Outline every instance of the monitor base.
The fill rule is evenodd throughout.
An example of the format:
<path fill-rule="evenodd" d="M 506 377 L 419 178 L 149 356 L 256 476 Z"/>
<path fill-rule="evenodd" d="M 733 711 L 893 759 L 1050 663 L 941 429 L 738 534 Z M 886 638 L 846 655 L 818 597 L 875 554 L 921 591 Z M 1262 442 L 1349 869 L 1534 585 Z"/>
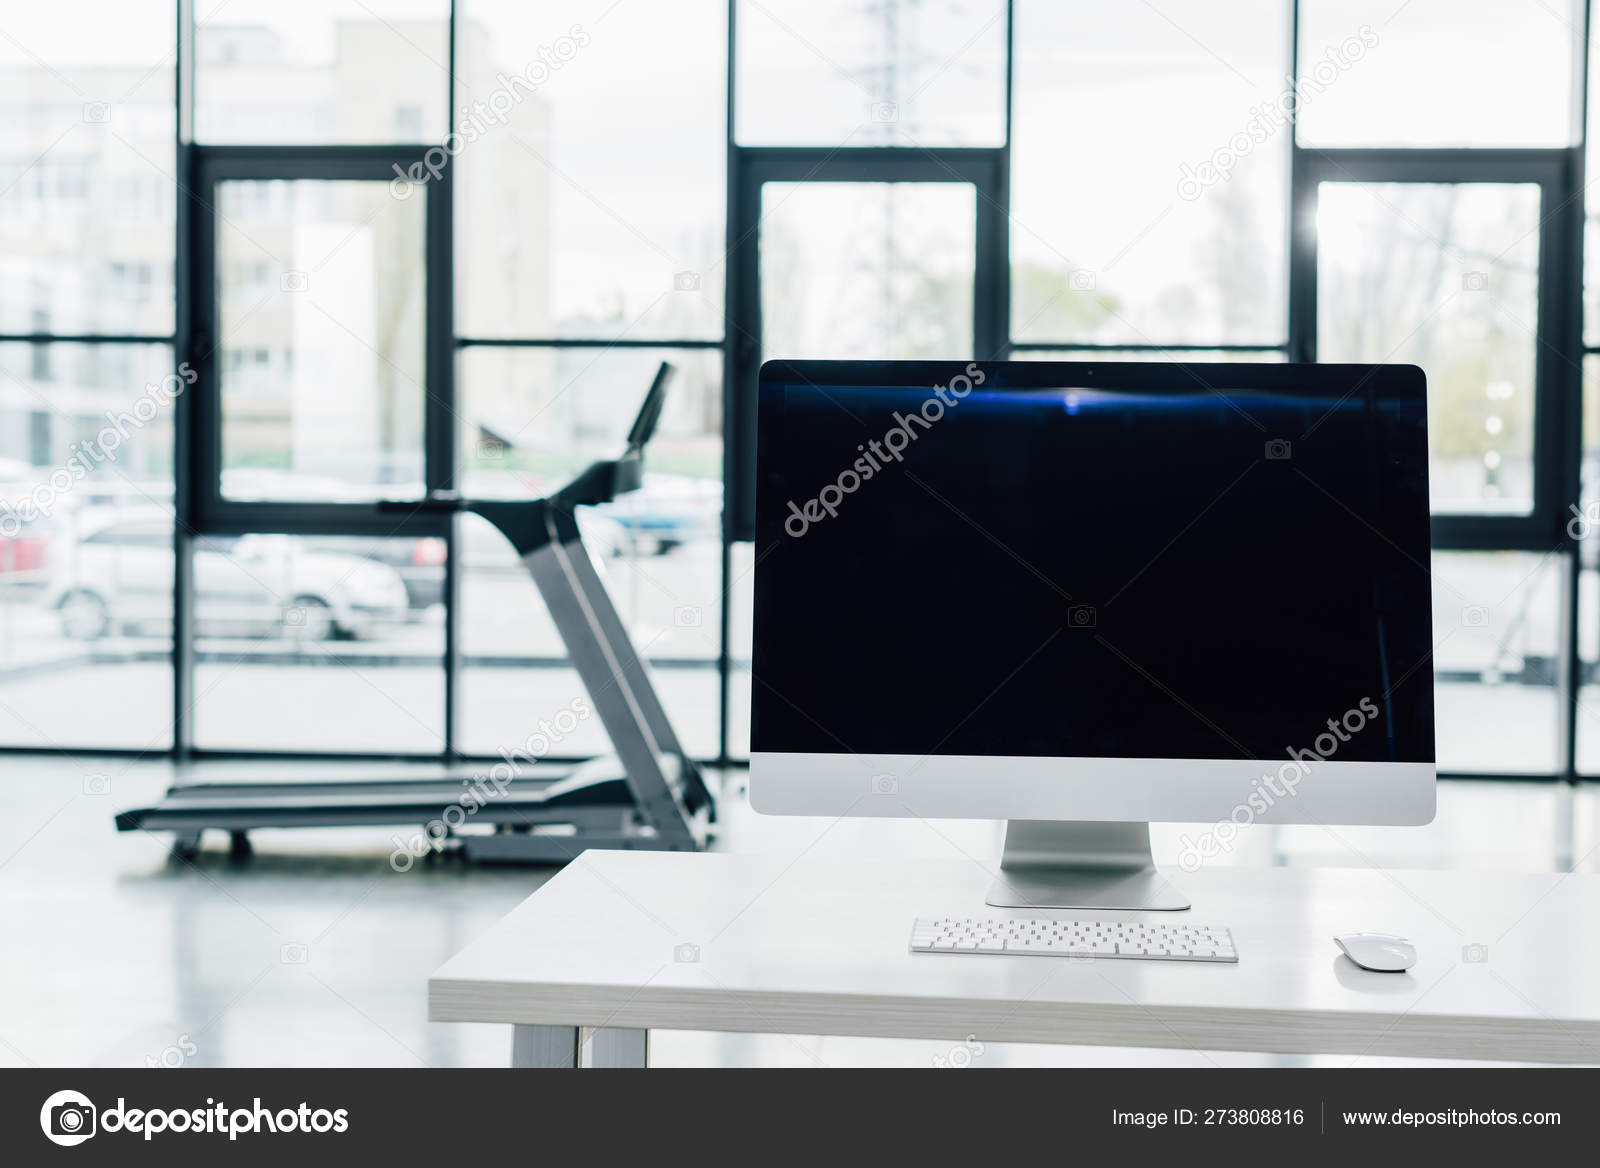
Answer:
<path fill-rule="evenodd" d="M 1141 822 L 1066 822 L 1035 820 L 1010 820 L 1007 824 L 1001 875 L 991 887 L 985 900 L 992 907 L 1022 908 L 1178 911 L 1192 907 L 1155 867 L 1150 850 L 1148 824 Z"/>

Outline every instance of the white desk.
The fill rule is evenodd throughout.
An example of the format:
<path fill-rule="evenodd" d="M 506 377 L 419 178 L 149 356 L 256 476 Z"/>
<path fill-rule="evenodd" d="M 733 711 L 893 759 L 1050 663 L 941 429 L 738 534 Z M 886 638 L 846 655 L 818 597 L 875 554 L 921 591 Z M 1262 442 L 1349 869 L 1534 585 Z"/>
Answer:
<path fill-rule="evenodd" d="M 1240 956 L 1238 965 L 913 953 L 906 946 L 914 917 L 1052 915 L 985 908 L 988 867 L 961 861 L 588 851 L 433 975 L 428 986 L 433 1020 L 512 1023 L 514 1065 L 576 1066 L 589 1034 L 590 1065 L 644 1065 L 648 1029 L 843 1035 L 1202 1049 L 1600 1064 L 1600 877 L 1359 869 L 1230 869 L 1168 874 L 1195 902 L 1189 914 L 1101 913 L 1104 919 L 1188 919 L 1232 928 Z M 1419 963 L 1404 975 L 1362 971 L 1337 952 L 1331 934 L 1357 930 L 1399 933 L 1417 943 Z M 1474 961 L 1464 946 L 1486 945 L 1487 961 Z"/>

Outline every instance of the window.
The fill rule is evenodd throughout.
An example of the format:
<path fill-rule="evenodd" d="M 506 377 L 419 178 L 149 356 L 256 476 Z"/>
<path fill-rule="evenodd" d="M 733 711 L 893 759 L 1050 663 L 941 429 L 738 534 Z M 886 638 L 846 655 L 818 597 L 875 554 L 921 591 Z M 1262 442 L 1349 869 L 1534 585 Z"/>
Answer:
<path fill-rule="evenodd" d="M 863 3 L 858 0 L 742 0 L 737 5 L 737 141 L 746 145 L 909 146 L 998 146 L 1005 142 L 1006 5 L 996 0 L 934 0 L 922 3 Z"/>
<path fill-rule="evenodd" d="M 721 339 L 724 200 L 726 7 L 706 0 L 658 0 L 621 10 L 608 0 L 532 6 L 517 0 L 459 0 L 456 71 L 460 100 L 476 111 L 455 155 L 457 331 L 473 338 Z"/>
<path fill-rule="evenodd" d="M 1301 0 L 1300 78 L 1304 87 L 1298 129 L 1300 143 L 1315 146 L 1539 146 L 1560 147 L 1575 141 L 1574 63 L 1582 35 L 1584 4 L 1572 0 L 1412 0 L 1399 6 L 1384 0 Z"/>
<path fill-rule="evenodd" d="M 627 428 L 662 360 L 676 369 L 656 435 L 648 449 L 643 487 L 607 505 L 580 514 L 585 543 L 600 564 L 616 607 L 641 655 L 652 662 L 656 687 L 687 749 L 706 756 L 718 754 L 720 718 L 718 663 L 721 624 L 722 386 L 720 355 L 703 350 L 473 347 L 464 349 L 459 370 L 463 489 L 470 497 L 529 497 L 554 490 L 595 458 L 616 456 L 625 444 Z M 504 538 L 483 520 L 468 516 L 460 521 L 458 545 L 462 563 L 463 739 L 467 750 L 488 753 L 527 734 L 518 728 L 583 693 L 539 594 Z M 590 725 L 587 739 L 563 744 L 562 754 L 606 749 L 598 725 Z"/>
<path fill-rule="evenodd" d="M 1579 573 L 1577 583 L 1578 696 L 1576 704 L 1576 734 L 1577 770 L 1584 775 L 1600 775 L 1600 655 L 1600 355 L 1591 352 L 1584 357 L 1581 482 L 1580 500 L 1567 511 L 1567 534 L 1575 541 Z"/>
<path fill-rule="evenodd" d="M 202 749 L 317 750 L 342 753 L 437 754 L 444 748 L 443 592 L 444 560 L 435 540 L 255 535 L 198 539 L 194 547 L 196 666 L 195 744 Z"/>
<path fill-rule="evenodd" d="M 763 185 L 760 228 L 763 355 L 770 358 L 815 359 L 957 359 L 974 352 L 973 320 L 976 190 L 966 183 L 769 183 Z"/>
<path fill-rule="evenodd" d="M 447 131 L 449 0 L 231 0 L 227 5 L 197 5 L 194 46 L 196 140 L 217 143 L 353 143 L 439 141 Z"/>
<path fill-rule="evenodd" d="M 1529 184 L 1426 184 L 1323 182 L 1318 190 L 1318 356 L 1325 361 L 1411 363 L 1428 372 L 1430 401 L 1431 500 L 1435 511 L 1529 513 L 1533 505 L 1533 453 L 1540 190 Z"/>
<path fill-rule="evenodd" d="M 1568 560 L 1561 554 L 1438 552 L 1433 558 L 1436 731 L 1439 768 L 1445 772 L 1556 773 L 1560 768 L 1558 727 L 1561 593 Z"/>
<path fill-rule="evenodd" d="M 415 497 L 422 493 L 424 369 L 424 219 L 427 191 L 400 201 L 383 182 L 274 180 L 220 182 L 216 205 L 218 290 L 223 495 L 233 499 Z M 292 372 L 271 367 L 270 349 L 291 353 Z"/>
<path fill-rule="evenodd" d="M 505 497 L 542 495 L 594 458 L 610 456 L 660 361 L 679 369 L 641 490 L 585 518 L 587 538 L 690 750 L 730 758 L 748 751 L 750 578 L 761 552 L 747 543 L 754 369 L 763 356 L 972 356 L 1022 359 L 1416 361 L 1430 375 L 1439 763 L 1449 773 L 1600 774 L 1594 675 L 1600 656 L 1600 589 L 1595 558 L 1600 301 L 1600 194 L 1583 190 L 1586 8 L 1572 0 L 1197 0 L 1181 5 L 1058 4 L 1043 0 L 561 0 L 243 0 L 188 7 L 180 46 L 174 0 L 125 0 L 119 21 L 93 28 L 57 5 L 10 14 L 0 60 L 0 504 L 0 657 L 0 743 L 137 749 L 488 754 L 571 697 L 576 678 L 531 585 L 491 528 L 410 507 L 432 489 Z M 75 456 L 95 462 L 46 512 L 22 509 Z M 107 420 L 139 409 L 114 459 L 93 459 Z M 123 696 L 88 732 L 69 710 L 97 691 Z M 179 467 L 173 422 L 194 423 Z M 602 748 L 592 723 L 571 753 Z"/>
<path fill-rule="evenodd" d="M 127 0 L 112 28 L 90 30 L 74 7 L 47 5 L 6 14 L 7 35 L 0 39 L 0 213 L 0 249 L 6 260 L 0 282 L 0 333 L 45 332 L 165 335 L 173 330 L 175 185 L 172 31 L 175 21 L 172 0 Z M 102 294 L 118 270 L 144 264 L 153 280 L 149 297 Z M 151 193 L 149 198 L 124 198 L 130 184 Z M 40 313 L 50 322 L 44 330 L 33 327 Z"/>
<path fill-rule="evenodd" d="M 1152 5 L 1063 5 L 1041 0 L 1017 3 L 1015 126 L 1011 265 L 1012 337 L 1017 343 L 1168 344 L 1282 343 L 1286 336 L 1287 165 L 1290 135 L 1281 105 L 1288 71 L 1288 11 L 1275 0 L 1210 0 L 1172 13 Z"/>
<path fill-rule="evenodd" d="M 172 628 L 173 498 L 172 409 L 187 387 L 173 373 L 171 347 L 58 343 L 35 345 L 0 343 L 0 661 L 0 745 L 60 748 L 83 746 L 162 751 L 173 744 Z M 44 362 L 60 375 L 45 382 L 30 376 Z M 87 721 L 79 715 L 86 706 L 99 714 Z"/>

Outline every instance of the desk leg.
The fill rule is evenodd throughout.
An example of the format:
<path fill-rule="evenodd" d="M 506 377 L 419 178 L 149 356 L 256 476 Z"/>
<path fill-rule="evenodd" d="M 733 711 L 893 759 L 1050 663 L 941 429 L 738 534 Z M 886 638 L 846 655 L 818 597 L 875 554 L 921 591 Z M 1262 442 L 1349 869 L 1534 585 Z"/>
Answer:
<path fill-rule="evenodd" d="M 574 1068 L 578 1066 L 579 1046 L 579 1032 L 577 1027 L 538 1025 L 514 1025 L 511 1058 L 512 1068 Z"/>
<path fill-rule="evenodd" d="M 648 1045 L 648 1031 L 644 1029 L 614 1028 L 603 1027 L 583 1030 L 580 1035 L 580 1065 L 594 1069 L 643 1068 L 647 1067 Z"/>
<path fill-rule="evenodd" d="M 540 1025 L 514 1025 L 511 1062 L 512 1068 L 643 1068 L 647 1065 L 648 1031 L 643 1029 L 615 1028 L 586 1028 Z"/>

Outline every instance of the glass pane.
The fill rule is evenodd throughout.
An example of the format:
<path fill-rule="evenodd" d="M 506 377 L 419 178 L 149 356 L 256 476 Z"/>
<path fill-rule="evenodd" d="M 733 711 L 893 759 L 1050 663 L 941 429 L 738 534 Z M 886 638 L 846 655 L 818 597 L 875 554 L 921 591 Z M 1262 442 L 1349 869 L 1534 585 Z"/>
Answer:
<path fill-rule="evenodd" d="M 437 753 L 443 749 L 443 587 L 445 544 L 439 539 L 257 536 L 199 538 L 194 551 L 196 602 L 196 744 L 213 748 Z"/>
<path fill-rule="evenodd" d="M 1561 582 L 1567 563 L 1560 554 L 1436 552 L 1433 561 L 1437 757 L 1440 771 L 1525 774 L 1553 772 L 1557 766 L 1559 701 L 1557 688 Z"/>
<path fill-rule="evenodd" d="M 385 182 L 229 181 L 219 184 L 217 226 L 217 288 L 221 332 L 215 359 L 221 386 L 223 491 L 230 498 L 332 500 L 416 496 L 422 492 L 424 372 L 424 195 L 395 200 Z"/>
<path fill-rule="evenodd" d="M 123 333 L 165 335 L 172 333 L 175 198 L 173 37 L 176 25 L 171 0 L 128 0 L 113 21 L 85 21 L 79 5 L 8 5 L 0 50 L 0 248 L 7 262 L 0 278 L 0 331 L 15 333 Z"/>
<path fill-rule="evenodd" d="M 731 759 L 748 759 L 750 752 L 750 714 L 751 710 L 754 573 L 758 554 L 753 544 L 740 542 L 731 546 L 730 578 L 727 590 L 730 607 L 729 650 L 731 661 L 728 725 L 728 754 Z"/>
<path fill-rule="evenodd" d="M 646 452 L 644 486 L 611 504 L 579 511 L 584 538 L 637 648 L 653 665 L 655 683 L 680 738 L 693 754 L 714 755 L 718 748 L 719 686 L 716 665 L 721 617 L 722 424 L 720 354 L 699 350 L 618 350 L 469 347 L 460 357 L 463 488 L 468 496 L 524 498 L 546 496 L 597 457 L 616 457 L 660 362 L 668 359 L 677 369 L 657 431 Z M 485 521 L 468 515 L 458 527 L 462 572 L 461 641 L 464 653 L 462 749 L 483 754 L 524 741 L 540 717 L 548 719 L 584 692 L 537 590 L 506 540 Z M 598 719 L 587 719 L 552 755 L 578 755 L 609 750 Z"/>
<path fill-rule="evenodd" d="M 165 749 L 172 741 L 172 410 L 188 383 L 173 368 L 168 346 L 0 344 L 0 663 L 0 742 L 7 745 Z"/>
<path fill-rule="evenodd" d="M 1204 0 L 1170 16 L 1150 4 L 1060 4 L 1044 0 L 1021 0 L 1017 7 L 1012 239 L 1012 336 L 1015 341 L 1114 343 L 1282 343 L 1286 337 L 1287 125 L 1282 113 L 1288 63 L 1288 5 L 1272 0 Z"/>
<path fill-rule="evenodd" d="M 1574 66 L 1576 45 L 1581 42 L 1584 5 L 1576 0 L 1379 0 L 1301 0 L 1301 104 L 1297 126 L 1300 143 L 1321 146 L 1564 146 L 1574 141 Z"/>
<path fill-rule="evenodd" d="M 556 7 L 513 0 L 460 0 L 457 54 L 458 103 L 470 108 L 453 146 L 457 332 L 472 337 L 721 338 L 722 318 L 726 137 L 726 5 L 708 0 L 662 0 L 621 6 L 613 0 L 577 0 Z"/>
<path fill-rule="evenodd" d="M 216 143 L 371 143 L 440 141 L 446 129 L 449 0 L 229 0 L 225 5 L 196 4 L 195 128 L 197 141 Z"/>
<path fill-rule="evenodd" d="M 1600 192 L 1591 181 L 1584 190 L 1585 209 L 1583 338 L 1587 346 L 1600 346 Z M 1591 37 L 1591 50 L 1588 75 L 1590 79 L 1586 160 L 1586 175 L 1600 175 L 1600 153 L 1595 144 L 1600 138 L 1600 37 Z"/>
<path fill-rule="evenodd" d="M 737 21 L 737 138 L 742 144 L 859 146 L 1002 145 L 1005 137 L 1006 3 L 996 0 L 740 0 Z"/>
<path fill-rule="evenodd" d="M 1565 516 L 1566 530 L 1577 542 L 1581 568 L 1578 596 L 1578 644 L 1580 663 L 1580 684 L 1577 719 L 1577 764 L 1580 774 L 1593 775 L 1600 773 L 1600 651 L 1600 356 L 1588 355 L 1583 362 L 1582 454 L 1580 500 L 1568 506 Z"/>
<path fill-rule="evenodd" d="M 1428 378 L 1432 501 L 1435 512 L 1527 514 L 1531 509 L 1540 194 L 1537 186 L 1505 184 L 1393 184 L 1333 182 L 1320 184 L 1318 214 L 1318 359 L 1327 362 L 1411 363 L 1423 368 Z"/>
<path fill-rule="evenodd" d="M 975 189 L 966 183 L 766 183 L 762 189 L 760 252 L 763 352 L 767 358 L 866 359 L 966 358 L 973 356 L 972 305 L 974 273 Z"/>

